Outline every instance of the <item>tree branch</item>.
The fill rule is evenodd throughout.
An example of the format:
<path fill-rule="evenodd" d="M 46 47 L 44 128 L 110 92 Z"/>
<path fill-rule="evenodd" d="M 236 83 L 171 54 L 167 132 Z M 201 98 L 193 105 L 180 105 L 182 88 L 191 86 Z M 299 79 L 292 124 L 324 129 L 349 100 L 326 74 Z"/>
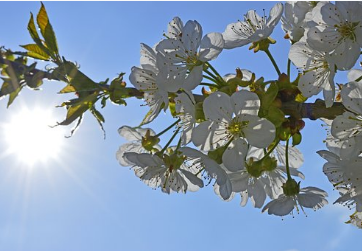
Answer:
<path fill-rule="evenodd" d="M 282 104 L 281 110 L 287 115 L 292 116 L 296 118 L 307 118 L 313 120 L 319 119 L 320 118 L 333 119 L 337 116 L 342 114 L 346 110 L 341 102 L 335 102 L 330 108 L 326 108 L 324 100 L 317 99 L 314 103 L 299 103 L 295 101 L 286 102 Z"/>

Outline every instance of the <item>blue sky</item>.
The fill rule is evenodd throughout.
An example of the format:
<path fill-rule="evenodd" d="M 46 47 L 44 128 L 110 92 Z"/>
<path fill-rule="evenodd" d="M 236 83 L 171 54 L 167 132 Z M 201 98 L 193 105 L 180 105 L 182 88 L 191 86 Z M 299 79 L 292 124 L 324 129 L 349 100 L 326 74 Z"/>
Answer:
<path fill-rule="evenodd" d="M 301 170 L 307 177 L 302 186 L 318 186 L 328 191 L 330 205 L 317 212 L 307 211 L 307 218 L 303 214 L 281 218 L 263 214 L 249 204 L 244 208 L 239 206 L 239 196 L 230 202 L 222 202 L 214 193 L 211 185 L 195 193 L 167 195 L 151 189 L 138 180 L 131 169 L 119 166 L 114 154 L 124 141 L 116 131 L 122 125 L 137 126 L 147 111 L 140 100 L 128 100 L 128 107 L 120 107 L 109 104 L 103 111 L 107 136 L 105 140 L 95 120 L 90 116 L 86 116 L 80 128 L 72 138 L 63 139 L 63 149 L 57 160 L 37 164 L 30 168 L 19 161 L 15 155 L 4 154 L 8 146 L 4 140 L 0 141 L 0 223 L 0 250 L 52 251 L 145 250 L 269 250 L 273 251 L 336 250 L 357 250 L 360 246 L 360 230 L 343 223 L 352 212 L 332 203 L 338 196 L 322 173 L 323 160 L 314 152 L 324 148 L 323 141 L 325 133 L 319 121 L 307 122 L 303 134 L 303 142 L 300 148 L 306 160 Z M 264 8 L 267 15 L 274 2 L 48 2 L 44 2 L 57 37 L 61 55 L 81 65 L 81 70 L 96 81 L 112 78 L 121 72 L 126 72 L 126 80 L 132 66 L 139 65 L 140 42 L 151 46 L 161 39 L 169 21 L 175 16 L 179 16 L 185 22 L 190 19 L 198 21 L 202 26 L 205 34 L 209 32 L 223 32 L 227 25 L 239 19 L 250 9 L 255 9 L 261 14 Z M 0 2 L 2 20 L 0 44 L 16 50 L 19 44 L 26 44 L 32 42 L 26 28 L 31 12 L 36 14 L 40 7 L 40 2 Z M 37 106 L 52 109 L 58 122 L 65 116 L 65 110 L 54 107 L 71 96 L 55 95 L 64 85 L 56 82 L 46 82 L 41 92 L 25 90 L 10 108 L 6 109 L 6 99 L 0 101 L 1 124 L 5 123 L 24 106 L 30 109 Z M 223 52 L 212 64 L 221 74 L 232 73 L 236 67 L 246 68 L 267 79 L 276 79 L 276 74 L 271 64 L 262 53 L 254 54 L 245 47 Z M 270 48 L 282 71 L 285 71 L 289 44 L 284 38 L 279 24 L 272 36 L 278 43 Z M 151 126 L 157 131 L 162 131 L 173 119 L 163 113 Z"/>

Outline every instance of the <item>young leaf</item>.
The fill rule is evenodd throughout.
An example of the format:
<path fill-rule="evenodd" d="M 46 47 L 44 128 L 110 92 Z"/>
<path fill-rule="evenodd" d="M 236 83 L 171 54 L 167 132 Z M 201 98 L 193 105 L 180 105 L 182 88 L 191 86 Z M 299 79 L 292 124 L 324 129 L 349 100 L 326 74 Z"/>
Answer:
<path fill-rule="evenodd" d="M 43 3 L 41 3 L 41 8 L 37 16 L 37 23 L 40 29 L 42 35 L 48 48 L 51 50 L 52 54 L 58 55 L 58 47 L 56 39 L 55 34 L 49 20 L 45 7 Z"/>
<path fill-rule="evenodd" d="M 103 124 L 105 121 L 103 115 L 93 106 L 90 110 L 93 115 L 96 119 L 100 127 L 103 132 L 104 136 L 104 138 L 106 137 L 106 133 L 104 129 Z"/>
<path fill-rule="evenodd" d="M 74 100 L 73 101 L 71 105 L 67 104 L 68 105 L 67 110 L 68 108 L 66 119 L 58 124 L 59 125 L 68 125 L 75 121 L 78 118 L 82 116 L 84 112 L 91 108 L 96 101 L 98 93 L 94 93 L 92 94 L 80 99 Z"/>
<path fill-rule="evenodd" d="M 13 102 L 20 92 L 24 86 L 20 86 L 20 87 L 16 89 L 16 90 L 9 94 L 9 99 L 7 104 L 7 108 L 9 108 L 9 107 Z"/>
<path fill-rule="evenodd" d="M 45 47 L 38 34 L 36 29 L 34 21 L 33 15 L 31 12 L 31 16 L 27 27 L 30 34 L 34 42 L 45 52 L 49 55 L 50 54 L 48 49 Z"/>
<path fill-rule="evenodd" d="M 77 92 L 98 90 L 101 88 L 96 83 L 87 76 L 80 71 L 74 63 L 68 61 L 64 61 L 63 67 L 64 67 L 65 72 L 67 75 L 71 85 L 74 87 Z"/>
<path fill-rule="evenodd" d="M 44 60 L 48 61 L 50 58 L 50 56 L 45 52 L 36 44 L 28 44 L 26 45 L 22 45 L 20 46 L 29 51 L 25 55 L 36 59 Z"/>

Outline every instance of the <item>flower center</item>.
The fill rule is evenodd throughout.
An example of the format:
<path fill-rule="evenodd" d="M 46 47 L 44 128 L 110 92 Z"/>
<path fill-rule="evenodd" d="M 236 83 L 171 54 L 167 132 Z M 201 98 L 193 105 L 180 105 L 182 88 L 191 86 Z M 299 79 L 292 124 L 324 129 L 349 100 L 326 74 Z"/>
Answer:
<path fill-rule="evenodd" d="M 355 32 L 356 27 L 359 25 L 359 22 L 348 22 L 348 21 L 340 25 L 335 25 L 336 30 L 341 34 L 343 40 L 344 39 L 349 39 L 355 41 L 356 41 L 356 37 Z"/>
<path fill-rule="evenodd" d="M 245 137 L 243 130 L 249 123 L 249 121 L 239 121 L 238 118 L 234 118 L 231 122 L 227 128 L 228 132 L 232 135 L 238 137 Z"/>

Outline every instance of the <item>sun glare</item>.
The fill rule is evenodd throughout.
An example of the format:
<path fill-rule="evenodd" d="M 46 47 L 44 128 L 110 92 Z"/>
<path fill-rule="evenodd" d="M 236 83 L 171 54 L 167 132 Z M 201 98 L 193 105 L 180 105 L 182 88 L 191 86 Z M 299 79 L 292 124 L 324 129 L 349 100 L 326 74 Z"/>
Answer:
<path fill-rule="evenodd" d="M 56 119 L 52 115 L 51 111 L 39 108 L 33 109 L 24 109 L 12 116 L 11 120 L 6 124 L 4 126 L 5 137 L 8 144 L 8 152 L 17 156 L 20 161 L 30 166 L 40 162 L 46 162 L 51 159 L 55 159 L 59 156 L 64 138 L 64 132 L 58 128 L 51 128 L 50 126 L 55 124 Z"/>

